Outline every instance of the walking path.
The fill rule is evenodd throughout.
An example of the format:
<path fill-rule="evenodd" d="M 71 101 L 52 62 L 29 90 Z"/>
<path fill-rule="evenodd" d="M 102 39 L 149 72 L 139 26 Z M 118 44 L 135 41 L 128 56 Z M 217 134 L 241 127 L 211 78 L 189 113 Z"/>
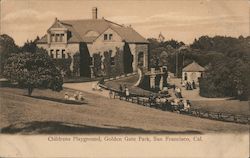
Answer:
<path fill-rule="evenodd" d="M 181 92 L 184 99 L 185 98 L 191 100 L 225 100 L 229 98 L 209 98 L 203 97 L 199 95 L 199 89 L 198 85 L 197 88 L 192 90 L 186 90 L 186 89 L 184 86 L 183 88 L 181 84 L 181 80 L 180 78 L 172 77 L 170 80 L 170 84 L 174 84 L 178 87 L 181 88 Z M 171 96 L 175 97 L 174 93 L 171 89 L 169 92 L 170 92 Z"/>
<path fill-rule="evenodd" d="M 90 93 L 95 94 L 106 97 L 109 97 L 109 91 L 104 89 L 100 90 L 94 90 L 92 89 L 93 85 L 93 84 L 97 84 L 99 82 L 97 81 L 93 81 L 91 82 L 75 83 L 65 83 L 64 82 L 63 87 L 67 88 L 81 91 Z"/>
<path fill-rule="evenodd" d="M 181 84 L 181 80 L 182 79 L 171 76 L 170 83 L 170 84 L 174 84 L 180 88 L 181 88 L 181 91 L 183 98 L 191 100 L 198 100 L 196 101 L 203 100 L 213 101 L 218 100 L 225 100 L 229 98 L 209 98 L 203 97 L 199 95 L 199 87 L 193 90 L 186 90 L 184 86 L 183 88 Z M 64 82 L 63 87 L 73 89 L 90 93 L 95 94 L 106 97 L 109 97 L 109 91 L 104 89 L 100 90 L 92 90 L 93 84 L 97 84 L 99 82 L 97 81 L 92 81 L 92 82 L 74 83 L 65 83 Z M 169 89 L 169 91 L 170 95 L 174 98 L 176 98 L 176 97 L 173 90 L 171 89 Z"/>

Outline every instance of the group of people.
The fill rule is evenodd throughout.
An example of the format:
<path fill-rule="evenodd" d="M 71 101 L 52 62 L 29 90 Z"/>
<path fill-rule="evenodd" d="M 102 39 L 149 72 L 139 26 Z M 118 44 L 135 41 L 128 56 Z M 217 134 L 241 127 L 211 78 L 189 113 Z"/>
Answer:
<path fill-rule="evenodd" d="M 155 106 L 157 108 L 161 108 L 159 109 L 175 112 L 173 111 L 180 112 L 189 112 L 191 107 L 191 104 L 189 100 L 181 99 L 173 99 L 169 100 L 167 97 L 161 96 L 156 96 L 152 94 L 151 94 L 148 99 L 150 106 Z"/>
<path fill-rule="evenodd" d="M 127 86 L 125 84 L 124 86 L 124 90 L 123 87 L 120 83 L 119 88 L 119 92 L 118 92 L 121 100 L 122 95 L 123 96 L 125 96 L 126 100 L 128 100 L 130 95 L 130 92 Z M 114 94 L 112 90 L 109 90 L 109 97 L 112 98 L 113 98 Z"/>
<path fill-rule="evenodd" d="M 84 99 L 82 92 L 76 92 L 72 95 L 74 96 L 69 96 L 67 92 L 65 92 L 65 94 L 64 99 L 67 100 L 76 100 L 83 101 Z"/>
<path fill-rule="evenodd" d="M 181 88 L 178 87 L 174 85 L 173 88 L 175 95 L 177 98 L 182 98 Z"/>
<path fill-rule="evenodd" d="M 183 112 L 189 112 L 191 107 L 191 104 L 189 100 L 181 99 L 176 99 L 172 100 L 170 104 L 171 104 L 172 110 L 172 111 Z"/>
<path fill-rule="evenodd" d="M 187 91 L 188 90 L 191 90 L 196 89 L 196 85 L 194 80 L 193 79 L 192 83 L 188 81 L 184 81 L 183 83 L 183 87 L 185 87 Z"/>
<path fill-rule="evenodd" d="M 151 93 L 148 98 L 148 102 L 150 106 L 151 107 L 155 107 L 164 110 L 175 112 L 189 112 L 191 107 L 190 101 L 185 99 L 182 99 L 181 90 L 179 87 L 174 86 L 174 91 L 177 98 L 176 99 L 172 99 L 170 100 L 167 95 L 162 95 L 160 94 L 158 95 Z M 129 90 L 127 86 L 126 85 L 122 86 L 120 83 L 118 92 L 114 92 L 114 91 L 109 88 L 109 97 L 114 99 L 115 93 L 117 93 L 120 98 L 125 97 L 127 101 L 131 95 Z"/>

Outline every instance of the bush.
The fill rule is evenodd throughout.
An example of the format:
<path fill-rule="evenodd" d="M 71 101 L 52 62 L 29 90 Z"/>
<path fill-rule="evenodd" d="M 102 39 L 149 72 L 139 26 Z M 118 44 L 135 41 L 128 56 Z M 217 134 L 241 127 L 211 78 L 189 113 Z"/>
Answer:
<path fill-rule="evenodd" d="M 200 80 L 200 92 L 201 96 L 210 97 L 235 97 L 242 100 L 246 100 L 249 98 L 250 80 L 249 82 L 250 74 L 250 63 L 247 61 L 243 61 L 243 60 L 238 58 L 238 59 L 226 57 L 222 60 L 218 60 L 217 62 L 213 63 L 210 69 L 208 69 L 204 78 Z"/>
<path fill-rule="evenodd" d="M 62 71 L 65 77 L 69 77 L 71 76 L 71 72 L 70 67 L 72 60 L 71 58 L 66 58 L 68 59 L 52 59 L 55 64 L 55 65 L 58 69 Z"/>
<path fill-rule="evenodd" d="M 74 76 L 80 76 L 80 54 L 78 51 L 77 53 L 73 55 L 73 72 Z"/>

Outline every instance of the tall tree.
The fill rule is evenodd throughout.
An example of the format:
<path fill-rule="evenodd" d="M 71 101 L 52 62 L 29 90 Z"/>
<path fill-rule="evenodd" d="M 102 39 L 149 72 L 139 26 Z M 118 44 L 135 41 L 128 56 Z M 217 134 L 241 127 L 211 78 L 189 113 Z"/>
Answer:
<path fill-rule="evenodd" d="M 35 88 L 46 88 L 51 89 L 55 91 L 59 91 L 63 89 L 62 88 L 63 80 L 59 70 L 55 67 L 54 63 L 52 60 L 45 51 L 41 49 L 37 49 L 36 53 L 25 52 L 23 53 L 14 54 L 10 57 L 8 59 L 5 66 L 4 75 L 8 79 L 13 82 L 17 82 L 19 86 L 23 87 L 28 89 L 28 95 L 30 96 Z"/>

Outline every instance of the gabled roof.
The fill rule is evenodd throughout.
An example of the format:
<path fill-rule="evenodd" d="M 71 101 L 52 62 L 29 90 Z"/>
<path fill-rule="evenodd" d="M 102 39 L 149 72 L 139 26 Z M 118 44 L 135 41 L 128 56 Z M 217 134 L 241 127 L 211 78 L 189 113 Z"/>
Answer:
<path fill-rule="evenodd" d="M 55 28 L 64 28 L 66 27 L 62 24 L 61 23 L 57 18 L 56 18 L 54 22 L 50 28 L 48 29 Z"/>
<path fill-rule="evenodd" d="M 36 43 L 42 44 L 45 43 L 43 44 L 47 43 L 47 35 L 43 35 L 45 36 L 41 37 L 41 39 L 39 39 Z"/>
<path fill-rule="evenodd" d="M 107 20 L 103 18 L 104 19 L 95 19 L 75 20 L 65 20 L 59 21 L 58 19 L 58 22 L 66 27 L 72 34 L 71 38 L 69 38 L 68 42 L 84 42 L 91 43 L 98 37 L 92 36 L 86 36 L 86 33 L 90 31 L 94 31 L 100 34 L 101 34 L 106 30 L 109 28 L 113 29 L 115 31 L 120 35 L 123 40 L 129 43 L 147 43 L 149 42 L 132 28 L 130 27 L 126 27 L 113 22 Z M 45 35 L 45 37 L 38 41 L 38 43 L 43 43 L 47 38 Z"/>
<path fill-rule="evenodd" d="M 110 27 L 119 34 L 123 40 L 129 43 L 148 43 L 148 41 L 138 33 L 131 27 Z"/>
<path fill-rule="evenodd" d="M 184 67 L 182 71 L 185 72 L 200 72 L 205 71 L 205 68 L 201 66 L 197 63 L 193 61 L 193 62 L 185 67 Z"/>

